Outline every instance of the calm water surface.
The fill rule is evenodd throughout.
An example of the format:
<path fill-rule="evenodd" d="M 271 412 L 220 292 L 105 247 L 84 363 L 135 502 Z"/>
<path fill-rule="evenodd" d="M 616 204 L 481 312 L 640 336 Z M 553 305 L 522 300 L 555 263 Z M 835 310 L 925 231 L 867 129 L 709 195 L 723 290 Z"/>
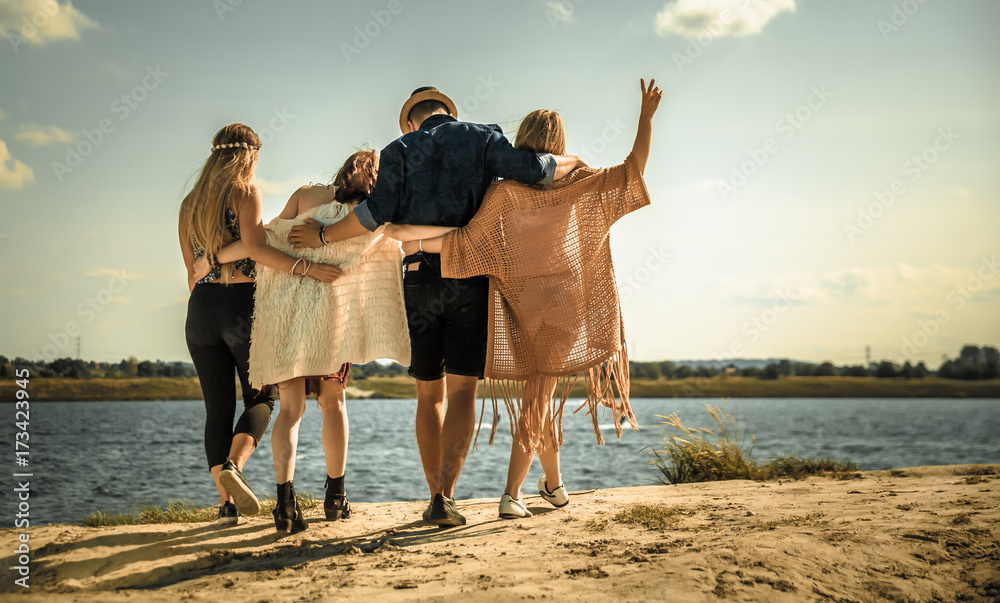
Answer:
<path fill-rule="evenodd" d="M 30 423 L 31 523 L 75 522 L 94 511 L 130 511 L 140 502 L 162 504 L 169 499 L 188 499 L 205 506 L 217 504 L 217 496 L 204 461 L 202 401 L 113 402 L 33 403 Z M 755 436 L 754 457 L 762 461 L 771 456 L 794 455 L 852 460 L 865 470 L 925 465 L 1000 462 L 1000 400 L 986 399 L 743 399 L 729 409 L 736 414 L 742 433 Z M 600 421 L 607 444 L 597 445 L 589 418 L 567 413 L 564 423 L 563 476 L 569 490 L 656 484 L 660 473 L 650 464 L 650 453 L 665 433 L 658 416 L 677 412 L 686 425 L 712 426 L 703 399 L 633 399 L 632 403 L 642 431 L 626 430 L 621 441 L 616 441 L 610 416 Z M 425 499 L 428 495 L 413 431 L 416 400 L 349 400 L 348 405 L 351 433 L 346 486 L 351 501 L 366 502 Z M 503 493 L 511 438 L 503 415 L 495 444 L 487 447 L 488 429 L 481 435 L 477 449 L 470 452 L 455 495 L 459 498 L 496 497 Z M 300 431 L 296 478 L 297 489 L 321 494 L 326 473 L 320 437 L 321 413 L 311 400 Z M 9 467 L 0 499 L 5 527 L 14 525 L 13 473 L 21 470 L 14 465 L 13 424 L 14 404 L 5 402 L 3 432 Z M 247 466 L 246 477 L 254 489 L 273 495 L 274 481 L 268 432 Z M 525 484 L 528 493 L 542 473 L 536 461 Z"/>

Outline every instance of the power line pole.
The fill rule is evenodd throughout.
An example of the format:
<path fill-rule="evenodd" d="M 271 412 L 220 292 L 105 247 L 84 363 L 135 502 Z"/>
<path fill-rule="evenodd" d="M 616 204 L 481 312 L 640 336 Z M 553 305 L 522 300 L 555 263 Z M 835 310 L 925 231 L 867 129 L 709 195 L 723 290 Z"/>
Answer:
<path fill-rule="evenodd" d="M 871 375 L 871 346 L 866 344 L 866 371 Z"/>
<path fill-rule="evenodd" d="M 77 336 L 77 358 L 82 360 L 81 351 L 82 342 L 82 338 L 81 336 Z"/>

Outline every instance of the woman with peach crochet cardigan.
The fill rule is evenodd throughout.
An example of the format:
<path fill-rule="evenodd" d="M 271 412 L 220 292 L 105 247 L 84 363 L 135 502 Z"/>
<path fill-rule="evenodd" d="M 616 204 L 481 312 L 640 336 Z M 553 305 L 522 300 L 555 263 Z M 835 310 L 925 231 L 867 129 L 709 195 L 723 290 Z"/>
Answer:
<path fill-rule="evenodd" d="M 490 275 L 491 309 L 486 377 L 492 379 L 494 415 L 490 444 L 497 426 L 497 390 L 507 406 L 514 436 L 505 492 L 500 503 L 501 518 L 531 517 L 522 500 L 521 487 L 536 452 L 545 472 L 538 485 L 539 495 L 559 508 L 570 501 L 560 477 L 558 451 L 562 444 L 561 413 L 578 374 L 584 374 L 589 395 L 586 402 L 597 440 L 603 443 L 597 422 L 598 406 L 610 407 L 619 438 L 623 418 L 637 428 L 629 403 L 628 359 L 608 236 L 611 225 L 621 217 L 650 203 L 642 177 L 650 151 L 652 120 L 663 91 L 641 80 L 641 107 L 634 148 L 623 164 L 605 169 L 580 168 L 551 186 L 535 186 L 503 181 L 491 186 L 478 213 L 466 227 L 390 226 L 386 234 L 404 241 L 404 253 L 440 253 L 445 278 Z M 565 154 L 565 134 L 560 115 L 541 109 L 526 116 L 519 128 L 513 146 L 537 152 Z"/>

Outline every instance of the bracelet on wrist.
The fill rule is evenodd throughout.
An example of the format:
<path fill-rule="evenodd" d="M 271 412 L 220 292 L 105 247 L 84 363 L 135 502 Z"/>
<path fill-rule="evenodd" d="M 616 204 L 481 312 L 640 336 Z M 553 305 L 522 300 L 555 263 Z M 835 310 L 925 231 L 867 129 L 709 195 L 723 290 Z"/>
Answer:
<path fill-rule="evenodd" d="M 303 261 L 302 258 L 298 258 L 293 264 L 291 268 L 289 270 L 289 274 L 294 275 L 294 271 L 298 264 Z"/>
<path fill-rule="evenodd" d="M 319 237 L 322 245 L 326 245 L 327 243 L 326 239 L 325 238 L 325 230 L 327 226 L 326 224 L 325 224 L 320 227 L 319 232 Z"/>

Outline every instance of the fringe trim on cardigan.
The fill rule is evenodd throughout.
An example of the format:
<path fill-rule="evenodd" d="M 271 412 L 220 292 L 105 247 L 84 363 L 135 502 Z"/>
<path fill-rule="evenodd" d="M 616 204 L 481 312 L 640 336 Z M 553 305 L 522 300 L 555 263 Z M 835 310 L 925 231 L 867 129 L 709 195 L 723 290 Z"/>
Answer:
<path fill-rule="evenodd" d="M 499 422 L 499 399 L 504 401 L 514 440 L 524 451 L 537 453 L 543 450 L 561 449 L 563 442 L 562 420 L 564 408 L 581 373 L 557 377 L 541 376 L 526 380 L 489 380 L 490 397 L 492 401 L 493 415 L 488 445 L 493 445 Z M 626 419 L 632 429 L 638 431 L 639 427 L 629 403 L 629 369 L 627 349 L 623 341 L 620 350 L 607 359 L 582 373 L 587 387 L 587 400 L 572 413 L 575 414 L 585 408 L 592 419 L 595 436 L 600 445 L 605 443 L 599 424 L 598 409 L 602 407 L 611 409 L 617 439 L 621 439 L 623 433 L 622 424 Z M 485 387 L 479 425 L 473 444 L 475 449 L 485 414 L 486 394 Z"/>

